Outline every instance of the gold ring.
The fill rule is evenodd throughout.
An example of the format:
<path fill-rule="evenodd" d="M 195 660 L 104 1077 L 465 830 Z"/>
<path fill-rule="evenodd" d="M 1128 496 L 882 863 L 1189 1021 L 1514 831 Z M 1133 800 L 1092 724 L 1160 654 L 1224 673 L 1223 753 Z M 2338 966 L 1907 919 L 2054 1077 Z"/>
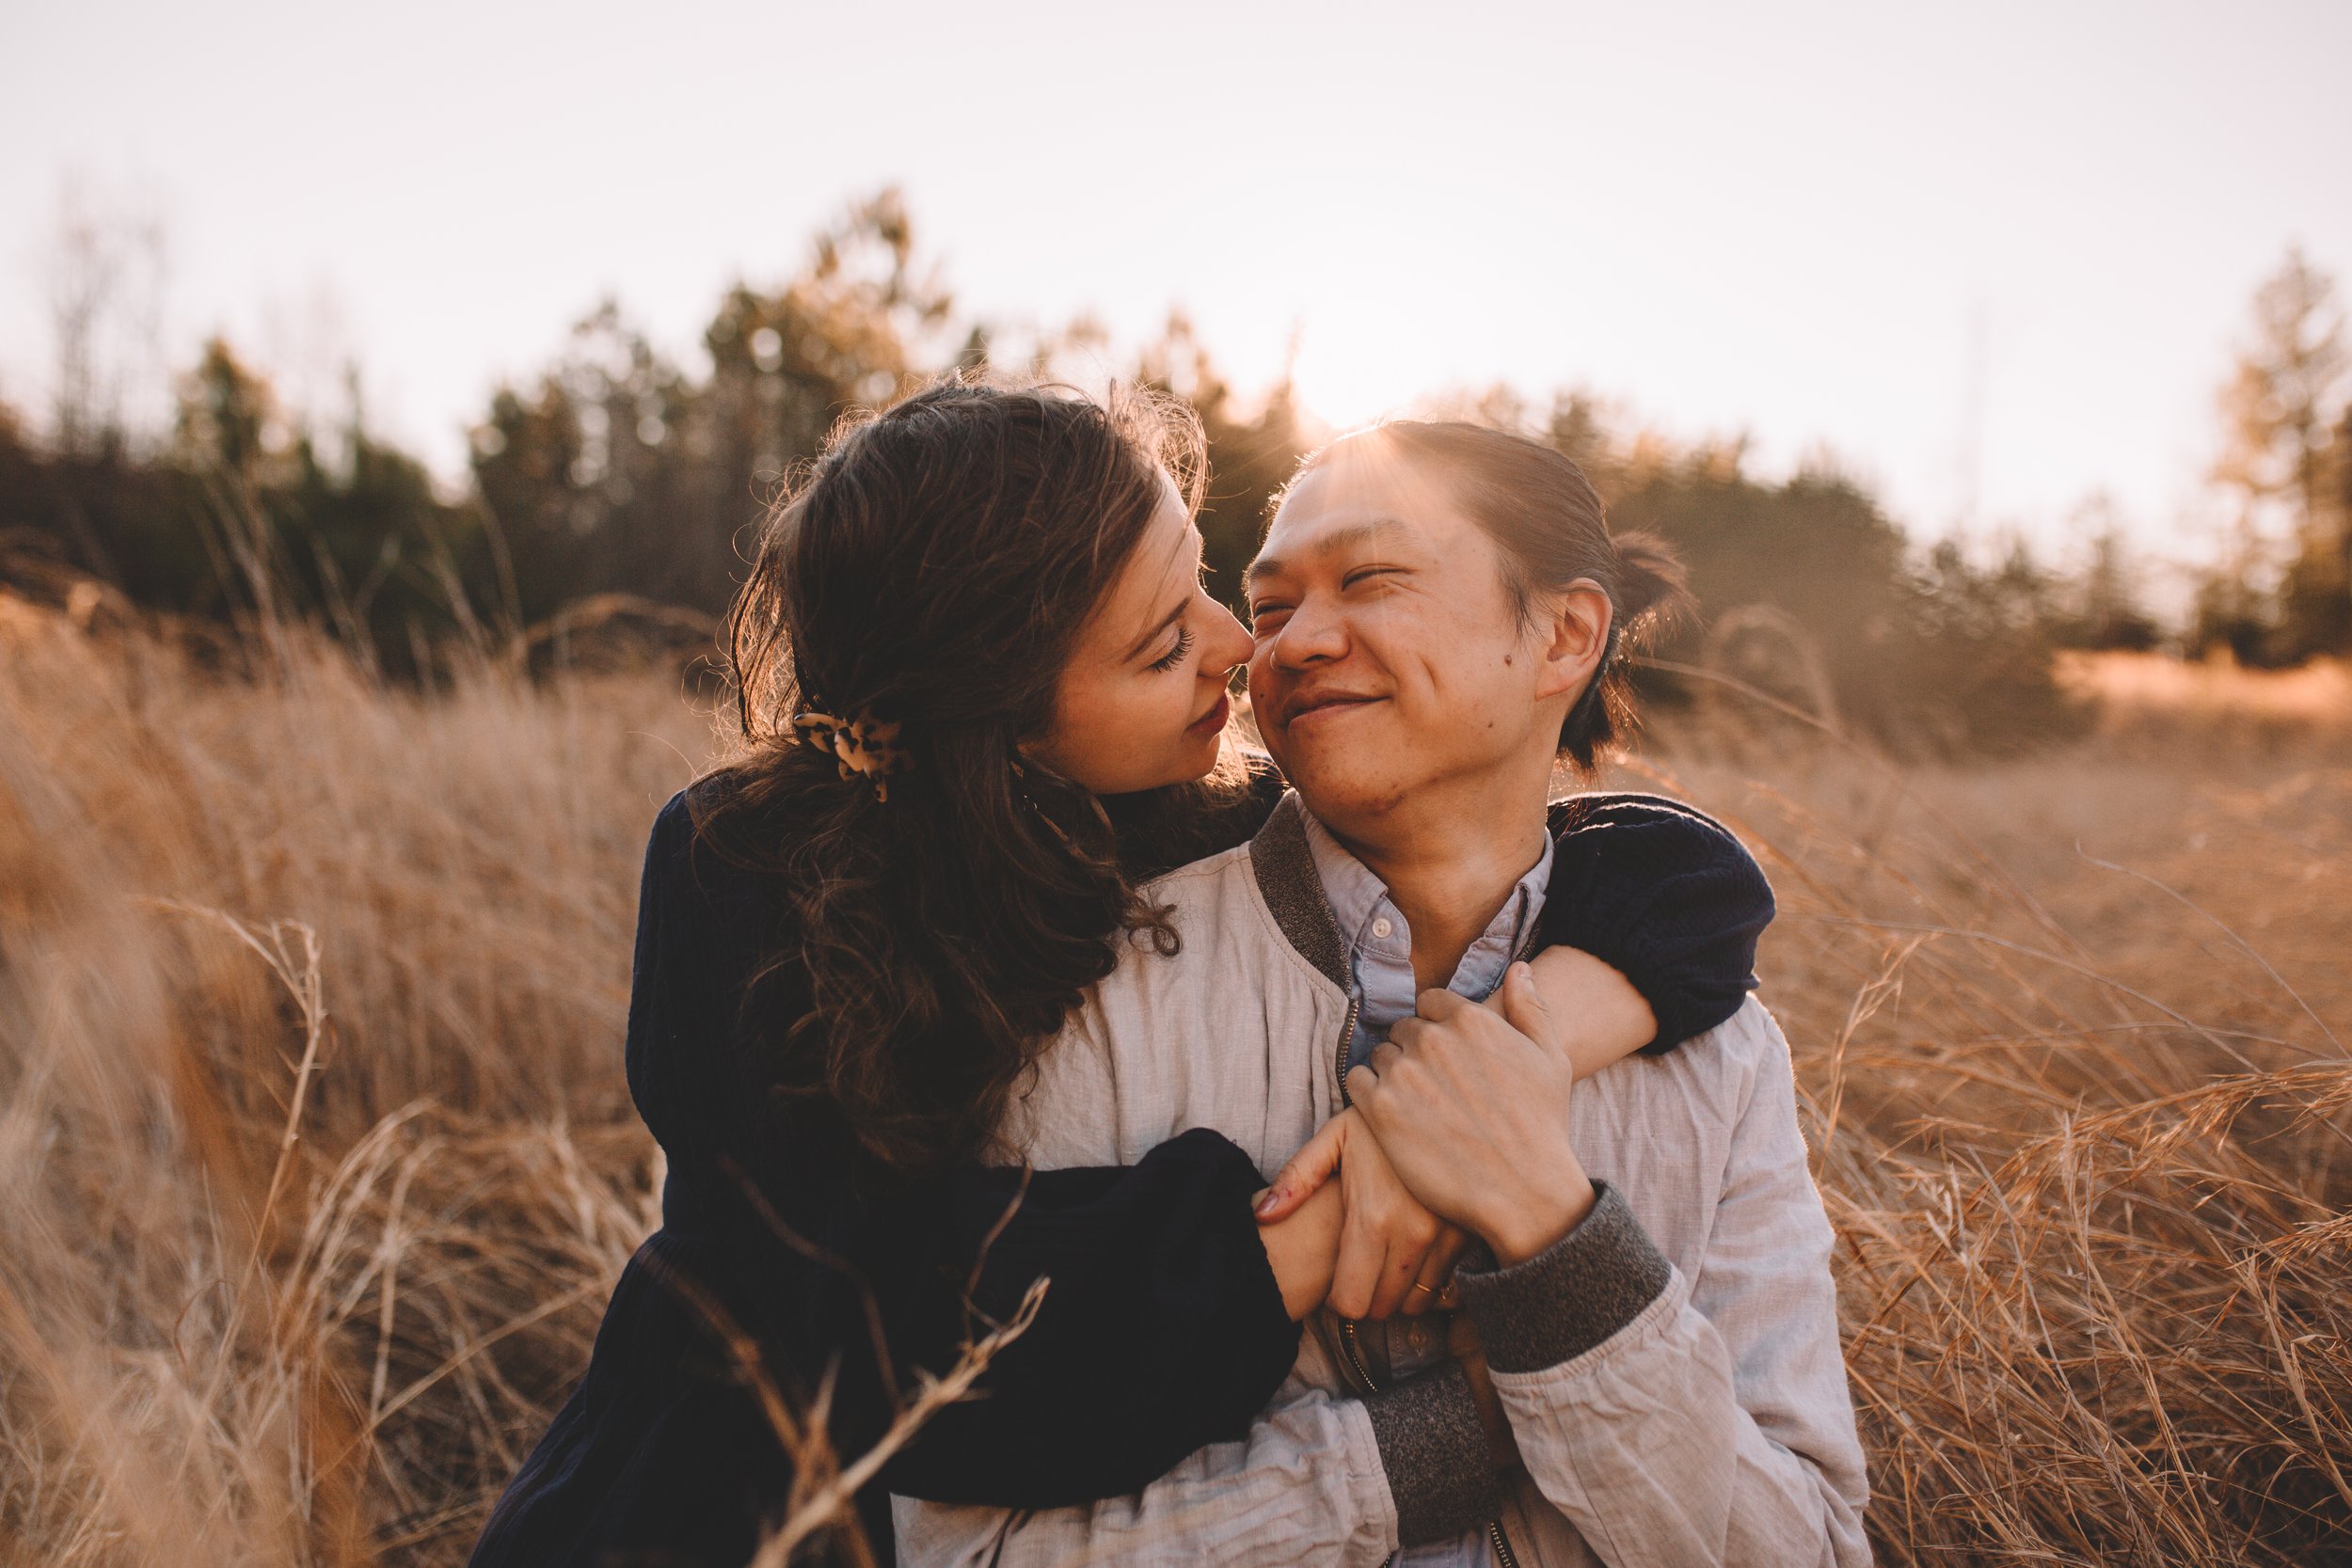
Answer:
<path fill-rule="evenodd" d="M 1433 1288 L 1424 1283 L 1417 1281 L 1413 1286 L 1413 1290 L 1435 1294 Z"/>

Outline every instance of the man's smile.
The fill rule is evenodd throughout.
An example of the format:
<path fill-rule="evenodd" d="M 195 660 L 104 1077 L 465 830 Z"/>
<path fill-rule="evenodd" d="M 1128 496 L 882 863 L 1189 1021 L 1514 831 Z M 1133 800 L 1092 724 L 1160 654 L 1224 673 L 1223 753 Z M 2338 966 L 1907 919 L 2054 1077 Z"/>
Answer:
<path fill-rule="evenodd" d="M 1388 700 L 1378 695 L 1326 689 L 1296 692 L 1282 704 L 1279 719 L 1280 725 L 1286 732 L 1302 722 L 1327 719 Z"/>

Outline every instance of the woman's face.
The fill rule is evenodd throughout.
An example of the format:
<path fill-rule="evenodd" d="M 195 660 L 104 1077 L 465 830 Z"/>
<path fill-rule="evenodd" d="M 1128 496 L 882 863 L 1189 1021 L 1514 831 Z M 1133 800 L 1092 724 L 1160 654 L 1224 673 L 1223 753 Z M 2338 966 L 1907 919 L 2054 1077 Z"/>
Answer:
<path fill-rule="evenodd" d="M 1230 709 L 1225 689 L 1231 671 L 1249 658 L 1253 641 L 1234 617 L 1201 587 L 1201 537 L 1172 484 L 1120 575 L 1089 617 L 1059 679 L 1054 722 L 1044 738 L 1023 747 L 1025 753 L 1098 795 L 1124 794 L 1188 781 L 1205 775 L 1216 764 Z"/>

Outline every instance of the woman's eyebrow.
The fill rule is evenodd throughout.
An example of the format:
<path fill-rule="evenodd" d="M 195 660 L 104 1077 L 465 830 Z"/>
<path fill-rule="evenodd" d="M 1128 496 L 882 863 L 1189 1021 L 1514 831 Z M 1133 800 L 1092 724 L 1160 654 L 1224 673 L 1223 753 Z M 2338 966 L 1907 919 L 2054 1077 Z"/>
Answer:
<path fill-rule="evenodd" d="M 1381 518 L 1338 530 L 1311 545 L 1307 553 L 1321 557 L 1328 556 L 1369 544 L 1384 536 L 1405 531 L 1405 525 L 1393 518 Z M 1262 556 L 1252 562 L 1246 574 L 1246 585 L 1253 587 L 1263 578 L 1286 574 L 1291 563 L 1282 558 Z"/>

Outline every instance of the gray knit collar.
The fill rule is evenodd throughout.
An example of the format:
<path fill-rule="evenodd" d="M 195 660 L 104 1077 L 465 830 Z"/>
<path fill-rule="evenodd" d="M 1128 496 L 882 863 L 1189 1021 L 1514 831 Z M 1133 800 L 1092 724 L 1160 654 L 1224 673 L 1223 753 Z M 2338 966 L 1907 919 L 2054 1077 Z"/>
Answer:
<path fill-rule="evenodd" d="M 1332 913 L 1308 840 L 1300 800 L 1295 790 L 1286 791 L 1250 844 L 1251 866 L 1262 896 L 1282 934 L 1297 953 L 1344 991 L 1352 985 L 1345 945 Z"/>
<path fill-rule="evenodd" d="M 1304 808 L 1296 789 L 1287 789 L 1249 845 L 1253 872 L 1263 898 L 1289 943 L 1318 971 L 1345 991 L 1354 986 L 1345 942 L 1329 905 L 1307 833 Z M 1576 796 L 1548 802 L 1548 826 L 1555 839 L 1568 831 L 1583 811 L 1586 802 Z"/>

